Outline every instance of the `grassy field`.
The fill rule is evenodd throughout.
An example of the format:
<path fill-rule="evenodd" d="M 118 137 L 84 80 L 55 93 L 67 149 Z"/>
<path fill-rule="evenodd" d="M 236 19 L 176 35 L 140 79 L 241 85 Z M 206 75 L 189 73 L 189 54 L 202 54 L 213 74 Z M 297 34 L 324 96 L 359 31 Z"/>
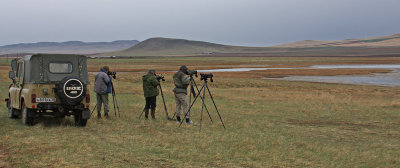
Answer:
<path fill-rule="evenodd" d="M 183 63 L 194 69 L 246 67 L 259 67 L 270 65 L 276 67 L 288 67 L 307 66 L 317 64 L 347 64 L 400 63 L 400 58 L 270 58 L 264 57 L 238 58 L 225 58 L 174 57 L 170 58 L 102 59 L 89 60 L 90 71 L 97 71 L 101 65 L 108 65 L 118 73 L 118 80 L 114 81 L 122 117 L 115 117 L 111 104 L 112 115 L 110 120 L 91 118 L 86 128 L 73 127 L 73 117 L 68 117 L 64 120 L 60 120 L 48 118 L 42 119 L 34 126 L 30 127 L 22 125 L 20 119 L 8 119 L 5 103 L 0 105 L 0 167 L 398 167 L 400 163 L 400 87 L 385 87 L 264 80 L 262 77 L 291 75 L 308 75 L 365 74 L 377 71 L 367 69 L 356 72 L 349 70 L 310 72 L 261 71 L 254 73 L 215 73 L 214 82 L 209 85 L 227 130 L 222 126 L 208 96 L 207 105 L 214 123 L 204 114 L 202 131 L 199 130 L 201 103 L 197 101 L 192 111 L 193 126 L 183 125 L 179 128 L 177 123 L 166 120 L 160 95 L 157 102 L 156 120 L 137 119 L 144 105 L 140 72 L 152 68 L 161 71 L 177 70 Z M 173 93 L 172 72 L 162 72 L 167 78 L 162 84 L 170 117 L 175 109 Z M 0 97 L 3 101 L 7 96 L 7 91 L 10 81 L 7 77 L 8 65 L 5 59 L 0 59 Z M 199 78 L 195 78 L 196 83 L 203 85 Z M 89 88 L 93 94 L 93 81 Z M 91 108 L 96 104 L 93 100 Z M 94 79 L 93 73 L 90 80 Z"/>

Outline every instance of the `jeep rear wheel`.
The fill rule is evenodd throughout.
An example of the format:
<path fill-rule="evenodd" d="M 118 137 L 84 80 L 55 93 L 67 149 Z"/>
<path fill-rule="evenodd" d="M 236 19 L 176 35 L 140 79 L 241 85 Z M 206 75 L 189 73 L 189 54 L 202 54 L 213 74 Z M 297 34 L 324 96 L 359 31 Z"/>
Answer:
<path fill-rule="evenodd" d="M 73 76 L 69 76 L 64 78 L 60 81 L 60 82 L 57 87 L 57 95 L 66 103 L 70 105 L 75 105 L 75 104 L 80 102 L 86 95 L 86 84 L 85 84 L 77 77 Z"/>
<path fill-rule="evenodd" d="M 24 125 L 28 125 L 30 126 L 34 125 L 34 117 L 32 117 L 33 113 L 32 115 L 33 111 L 32 110 L 27 108 L 24 103 L 22 106 L 22 115 L 21 120 L 22 118 L 22 122 Z"/>
<path fill-rule="evenodd" d="M 78 112 L 77 112 L 74 114 L 75 126 L 78 126 L 85 127 L 87 123 L 87 119 L 83 119 L 82 117 L 83 113 L 82 111 Z"/>
<path fill-rule="evenodd" d="M 7 102 L 8 113 L 8 117 L 11 118 L 15 118 L 13 119 L 18 118 L 18 114 L 17 116 L 15 109 L 12 108 L 11 100 L 9 99 Z"/>

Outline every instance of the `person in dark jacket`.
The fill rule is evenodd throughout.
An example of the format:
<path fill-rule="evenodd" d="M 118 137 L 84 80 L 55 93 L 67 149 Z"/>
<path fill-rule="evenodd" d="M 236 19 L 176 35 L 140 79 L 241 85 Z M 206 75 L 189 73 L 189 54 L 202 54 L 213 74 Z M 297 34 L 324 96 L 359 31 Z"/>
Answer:
<path fill-rule="evenodd" d="M 180 67 L 179 71 L 174 74 L 173 77 L 175 87 L 173 91 L 175 95 L 176 107 L 176 114 L 178 122 L 182 121 L 181 120 L 180 113 L 181 109 L 183 110 L 184 114 L 186 117 L 186 123 L 188 124 L 192 124 L 194 123 L 190 120 L 189 115 L 186 114 L 188 111 L 187 89 L 190 82 L 190 79 L 188 75 L 188 68 L 184 65 Z"/>
<path fill-rule="evenodd" d="M 152 119 L 155 119 L 156 100 L 156 96 L 160 95 L 159 94 L 159 91 L 157 87 L 159 85 L 159 81 L 156 79 L 155 70 L 151 69 L 147 74 L 142 77 L 144 95 L 146 103 L 144 108 L 145 118 L 148 119 L 149 108 L 150 110 L 151 108 L 151 113 Z"/>
<path fill-rule="evenodd" d="M 97 108 L 98 118 L 101 118 L 101 109 L 102 103 L 104 106 L 104 116 L 107 118 L 109 118 L 108 111 L 109 111 L 108 104 L 108 94 L 111 93 L 111 87 L 112 77 L 108 75 L 107 75 L 109 71 L 109 67 L 107 66 L 103 66 L 105 67 L 101 68 L 99 73 L 95 76 L 94 91 L 96 93 L 97 103 Z"/>

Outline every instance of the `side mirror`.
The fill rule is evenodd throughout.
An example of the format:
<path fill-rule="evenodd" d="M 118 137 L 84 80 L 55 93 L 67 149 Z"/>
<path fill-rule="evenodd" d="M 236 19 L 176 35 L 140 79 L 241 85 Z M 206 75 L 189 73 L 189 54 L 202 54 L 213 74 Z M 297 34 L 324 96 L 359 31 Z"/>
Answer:
<path fill-rule="evenodd" d="M 13 71 L 17 71 L 17 59 L 13 59 L 11 62 L 11 66 Z"/>
<path fill-rule="evenodd" d="M 15 74 L 14 71 L 9 71 L 9 77 L 10 79 L 14 79 L 15 78 Z"/>

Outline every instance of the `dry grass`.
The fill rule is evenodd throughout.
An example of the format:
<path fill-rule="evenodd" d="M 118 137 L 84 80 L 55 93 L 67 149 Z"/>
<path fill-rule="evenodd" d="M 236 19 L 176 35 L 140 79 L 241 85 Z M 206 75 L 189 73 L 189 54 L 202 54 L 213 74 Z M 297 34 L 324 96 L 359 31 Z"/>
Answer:
<path fill-rule="evenodd" d="M 199 126 L 201 107 L 199 101 L 195 104 L 192 115 L 195 125 L 178 127 L 176 123 L 166 120 L 162 106 L 161 97 L 158 98 L 157 121 L 147 121 L 137 119 L 144 104 L 141 85 L 141 74 L 131 72 L 119 73 L 115 84 L 122 118 L 113 117 L 109 120 L 90 119 L 86 128 L 79 128 L 72 126 L 73 119 L 69 117 L 65 120 L 50 119 L 41 121 L 33 127 L 23 126 L 19 120 L 8 119 L 5 106 L 1 105 L 0 122 L 0 167 L 214 167 L 397 167 L 400 163 L 400 116 L 398 112 L 400 95 L 400 87 L 382 87 L 265 80 L 258 78 L 273 73 L 283 75 L 297 72 L 289 71 L 259 71 L 253 78 L 249 78 L 247 73 L 215 73 L 214 83 L 209 83 L 210 87 L 227 129 L 223 129 L 208 97 L 206 102 L 214 123 L 205 115 L 202 132 L 199 132 Z M 163 70 L 170 67 L 176 68 L 186 61 L 188 65 L 207 66 L 207 62 L 214 63 L 215 68 L 227 66 L 237 67 L 261 64 L 281 64 L 286 61 L 289 65 L 296 61 L 311 63 L 316 60 L 303 58 L 296 60 L 260 58 L 244 59 L 233 58 L 228 60 L 237 64 L 227 64 L 218 58 L 208 60 L 199 58 L 160 58 L 161 60 L 153 59 L 125 60 L 124 69 L 145 69 L 156 67 Z M 165 73 L 166 81 L 162 83 L 167 105 L 170 115 L 175 108 L 175 104 L 172 91 L 172 73 Z M 110 65 L 114 68 L 119 68 L 119 60 L 91 60 L 88 66 L 93 67 L 105 64 Z M 8 85 L 7 70 L 2 70 L 1 77 L 0 90 L 6 92 Z M 350 73 L 370 73 L 372 70 L 345 71 L 320 71 L 325 74 Z M 354 59 L 342 60 L 327 59 L 327 62 L 358 62 Z M 363 57 L 359 62 L 370 62 Z M 302 75 L 311 72 L 301 70 Z M 1 94 L 0 99 L 5 98 L 6 94 Z M 195 78 L 200 87 L 202 82 Z M 216 62 L 223 62 L 220 67 Z"/>

